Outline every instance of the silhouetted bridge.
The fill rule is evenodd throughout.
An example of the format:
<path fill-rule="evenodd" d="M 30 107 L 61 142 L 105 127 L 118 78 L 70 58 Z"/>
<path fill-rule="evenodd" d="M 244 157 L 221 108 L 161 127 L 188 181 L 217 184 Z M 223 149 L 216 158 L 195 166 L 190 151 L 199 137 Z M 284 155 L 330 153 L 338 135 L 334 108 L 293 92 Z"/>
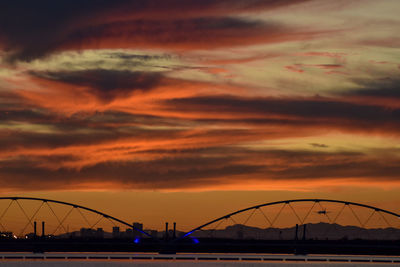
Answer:
<path fill-rule="evenodd" d="M 346 201 L 325 199 L 299 199 L 270 202 L 235 211 L 205 223 L 186 232 L 167 230 L 163 231 L 143 230 L 141 224 L 128 222 L 97 210 L 80 205 L 61 201 L 41 198 L 19 197 L 0 197 L 0 250 L 65 251 L 122 251 L 201 252 L 240 252 L 319 253 L 346 253 L 350 251 L 354 254 L 400 254 L 400 215 L 394 212 L 364 204 Z M 42 236 L 37 229 L 37 222 L 42 222 Z M 125 232 L 120 231 L 120 227 L 127 227 Z M 107 227 L 112 228 L 112 232 L 107 232 Z M 44 227 L 46 221 L 46 234 Z"/>

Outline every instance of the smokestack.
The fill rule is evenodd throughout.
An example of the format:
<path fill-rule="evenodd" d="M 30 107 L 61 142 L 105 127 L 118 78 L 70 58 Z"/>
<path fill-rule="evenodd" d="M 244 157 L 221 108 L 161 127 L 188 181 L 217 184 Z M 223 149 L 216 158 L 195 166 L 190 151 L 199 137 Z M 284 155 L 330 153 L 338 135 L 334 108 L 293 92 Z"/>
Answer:
<path fill-rule="evenodd" d="M 37 223 L 38 222 L 34 221 L 34 235 L 35 239 L 37 235 Z"/>
<path fill-rule="evenodd" d="M 168 222 L 166 222 L 165 225 L 165 240 L 168 241 Z"/>
<path fill-rule="evenodd" d="M 295 240 L 298 240 L 298 224 L 296 224 L 295 233 Z"/>
<path fill-rule="evenodd" d="M 176 236 L 176 222 L 174 222 L 173 225 L 173 237 L 175 240 Z"/>
<path fill-rule="evenodd" d="M 306 240 L 306 224 L 304 224 L 303 227 L 303 239 L 302 237 L 303 241 Z"/>
<path fill-rule="evenodd" d="M 45 223 L 46 222 L 42 221 L 42 237 L 46 236 L 45 235 Z"/>

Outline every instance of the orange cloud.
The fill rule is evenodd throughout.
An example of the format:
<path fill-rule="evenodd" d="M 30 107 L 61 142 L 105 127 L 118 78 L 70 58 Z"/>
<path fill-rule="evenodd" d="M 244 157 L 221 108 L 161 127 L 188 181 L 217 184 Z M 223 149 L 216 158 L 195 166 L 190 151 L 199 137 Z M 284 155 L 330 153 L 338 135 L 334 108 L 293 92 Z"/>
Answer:
<path fill-rule="evenodd" d="M 355 14 L 355 24 L 340 32 L 341 23 L 328 19 L 320 23 L 320 12 L 309 13 L 309 9 L 322 6 L 318 1 L 299 7 L 283 8 L 308 1 L 270 0 L 243 1 L 239 0 L 182 0 L 116 1 L 97 3 L 90 1 L 78 4 L 63 0 L 53 2 L 34 3 L 25 0 L 20 7 L 12 2 L 5 4 L 7 12 L 0 11 L 0 47 L 1 51 L 0 92 L 0 185 L 4 188 L 18 190 L 102 190 L 122 188 L 144 190 L 184 190 L 263 189 L 273 185 L 274 189 L 307 191 L 324 185 L 342 186 L 349 182 L 371 184 L 380 177 L 383 185 L 398 185 L 399 160 L 396 142 L 399 137 L 399 87 L 397 64 L 389 56 L 394 51 L 384 48 L 397 43 L 394 38 L 374 37 L 377 31 L 354 33 L 352 26 L 362 24 Z M 323 142 L 325 135 L 332 135 L 333 144 L 346 134 L 352 140 L 342 146 Z M 374 139 L 384 140 L 385 146 L 378 151 L 379 143 Z M 251 186 L 243 187 L 244 181 L 251 181 Z M 354 38 L 342 39 L 355 33 Z"/>

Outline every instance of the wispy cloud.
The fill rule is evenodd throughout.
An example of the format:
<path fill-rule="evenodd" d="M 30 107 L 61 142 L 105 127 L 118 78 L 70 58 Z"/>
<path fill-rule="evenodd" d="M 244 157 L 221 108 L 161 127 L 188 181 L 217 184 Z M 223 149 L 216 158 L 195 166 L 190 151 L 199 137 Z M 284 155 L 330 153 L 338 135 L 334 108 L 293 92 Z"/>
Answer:
<path fill-rule="evenodd" d="M 361 3 L 357 1 L 334 3 L 308 0 L 221 0 L 153 0 L 81 1 L 77 3 L 65 0 L 36 2 L 20 0 L 0 4 L 0 184 L 4 190 L 105 190 L 110 189 L 171 190 L 242 189 L 246 180 L 247 189 L 268 189 L 267 185 L 273 183 L 276 188 L 303 188 L 306 180 L 309 186 L 335 181 L 336 185 L 343 186 L 351 180 L 371 184 L 379 179 L 384 184 L 398 185 L 400 152 L 398 148 L 400 128 L 399 83 L 398 79 L 400 60 L 396 36 L 400 23 L 394 11 L 395 1 Z"/>

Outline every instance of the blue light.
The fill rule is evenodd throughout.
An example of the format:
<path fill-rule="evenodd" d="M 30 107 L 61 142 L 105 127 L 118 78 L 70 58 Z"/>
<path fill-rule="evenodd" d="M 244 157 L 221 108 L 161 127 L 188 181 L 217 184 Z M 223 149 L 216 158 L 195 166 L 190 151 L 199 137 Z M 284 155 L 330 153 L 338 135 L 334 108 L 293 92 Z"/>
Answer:
<path fill-rule="evenodd" d="M 134 243 L 136 244 L 140 243 L 140 237 L 139 239 L 138 237 L 134 239 Z"/>
<path fill-rule="evenodd" d="M 187 233 L 182 237 L 185 237 L 190 235 L 194 232 L 192 231 Z"/>
<path fill-rule="evenodd" d="M 196 238 L 192 238 L 193 243 L 196 244 L 200 243 L 200 241 Z"/>

